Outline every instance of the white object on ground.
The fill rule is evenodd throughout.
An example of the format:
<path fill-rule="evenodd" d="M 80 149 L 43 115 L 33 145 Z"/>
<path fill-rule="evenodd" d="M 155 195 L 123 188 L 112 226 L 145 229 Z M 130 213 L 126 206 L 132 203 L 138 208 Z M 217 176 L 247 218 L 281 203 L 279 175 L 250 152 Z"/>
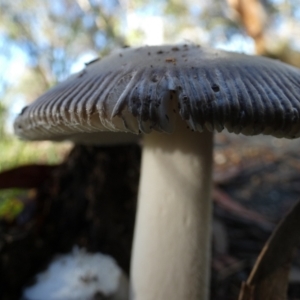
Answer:
<path fill-rule="evenodd" d="M 37 283 L 30 287 L 26 288 L 23 295 L 26 300 L 93 300 L 95 295 L 100 294 L 112 300 L 123 300 L 128 299 L 128 281 L 123 272 L 112 257 L 99 253 L 87 253 L 85 250 L 74 247 L 72 253 L 60 256 L 52 261 L 47 270 L 37 275 Z"/>

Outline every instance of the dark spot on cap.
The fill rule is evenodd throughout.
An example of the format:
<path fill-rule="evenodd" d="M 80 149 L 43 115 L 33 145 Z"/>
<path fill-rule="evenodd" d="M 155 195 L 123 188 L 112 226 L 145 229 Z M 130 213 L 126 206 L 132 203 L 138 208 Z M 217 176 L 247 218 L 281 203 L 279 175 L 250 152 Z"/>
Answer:
<path fill-rule="evenodd" d="M 151 52 L 148 52 L 149 57 L 151 54 Z"/>
<path fill-rule="evenodd" d="M 93 297 L 94 299 L 98 299 L 99 300 L 107 298 L 106 293 L 103 293 L 99 291 L 96 291 L 96 292 Z M 98 279 L 96 280 L 91 281 L 91 280 L 87 281 L 85 282 L 89 284 L 89 283 L 93 282 L 98 281 Z"/>
<path fill-rule="evenodd" d="M 120 52 L 119 56 L 122 57 L 123 56 Z"/>
<path fill-rule="evenodd" d="M 153 65 L 150 65 L 151 68 L 153 68 Z"/>
<path fill-rule="evenodd" d="M 100 58 L 96 58 L 90 61 L 85 63 L 85 67 L 86 66 L 90 65 L 100 60 Z"/>
<path fill-rule="evenodd" d="M 24 113 L 28 107 L 29 106 L 26 106 L 23 108 L 22 109 L 19 115 L 20 115 L 20 116 L 24 114 Z"/>
<path fill-rule="evenodd" d="M 158 101 L 154 103 L 154 105 L 157 109 L 160 105 L 160 101 Z"/>
<path fill-rule="evenodd" d="M 214 82 L 214 85 L 213 83 L 211 87 L 214 92 L 219 92 L 220 91 L 220 87 L 216 84 Z"/>
<path fill-rule="evenodd" d="M 88 71 L 84 70 L 78 74 L 78 78 L 79 78 L 85 75 L 87 72 Z"/>
<path fill-rule="evenodd" d="M 126 48 L 130 48 L 130 46 L 128 45 L 124 45 L 121 47 L 125 49 Z"/>
<path fill-rule="evenodd" d="M 174 51 L 178 51 L 181 50 L 177 47 L 174 47 L 170 50 Z"/>
<path fill-rule="evenodd" d="M 158 53 L 156 54 L 163 54 L 165 52 L 161 50 L 160 50 L 156 52 Z"/>
<path fill-rule="evenodd" d="M 158 81 L 158 77 L 155 73 L 151 78 L 152 83 L 153 82 L 157 82 Z"/>
<path fill-rule="evenodd" d="M 182 98 L 185 103 L 189 100 L 188 96 L 184 95 L 183 98 Z"/>
<path fill-rule="evenodd" d="M 175 63 L 176 61 L 176 59 L 174 58 L 165 58 L 167 59 L 164 61 L 169 62 Z"/>

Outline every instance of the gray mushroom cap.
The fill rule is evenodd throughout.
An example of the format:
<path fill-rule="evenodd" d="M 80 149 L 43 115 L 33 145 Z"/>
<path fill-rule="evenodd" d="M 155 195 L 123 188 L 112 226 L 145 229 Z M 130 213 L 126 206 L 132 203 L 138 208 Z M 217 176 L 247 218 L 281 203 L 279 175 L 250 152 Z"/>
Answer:
<path fill-rule="evenodd" d="M 175 130 L 176 117 L 180 116 L 191 130 L 200 132 L 204 129 L 222 131 L 225 127 L 229 132 L 242 133 L 246 135 L 267 134 L 279 137 L 295 138 L 300 136 L 300 70 L 280 62 L 266 58 L 233 53 L 192 45 L 151 46 L 121 49 L 102 59 L 89 63 L 82 72 L 78 73 L 51 89 L 22 111 L 16 120 L 14 125 L 16 134 L 24 139 L 35 140 L 49 139 L 54 140 L 70 139 L 81 143 L 85 139 L 91 142 L 105 140 L 105 131 L 119 132 L 118 136 L 125 141 L 135 140 L 135 135 L 130 134 L 149 133 L 153 130 L 170 133 Z"/>

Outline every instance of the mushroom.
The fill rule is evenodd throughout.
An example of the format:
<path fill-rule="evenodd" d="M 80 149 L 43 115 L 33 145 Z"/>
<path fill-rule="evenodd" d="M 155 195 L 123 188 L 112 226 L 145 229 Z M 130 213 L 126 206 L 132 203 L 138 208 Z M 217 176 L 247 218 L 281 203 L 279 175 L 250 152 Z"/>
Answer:
<path fill-rule="evenodd" d="M 82 143 L 89 142 L 100 143 L 121 140 L 125 142 L 134 140 L 135 135 L 143 134 L 143 150 L 137 215 L 131 269 L 131 300 L 184 300 L 208 299 L 211 222 L 211 187 L 213 131 L 221 131 L 225 128 L 230 132 L 247 135 L 268 134 L 278 137 L 295 138 L 300 136 L 300 70 L 271 59 L 221 51 L 194 45 L 169 45 L 123 49 L 119 50 L 101 60 L 89 64 L 84 70 L 53 88 L 28 107 L 24 109 L 15 121 L 15 133 L 24 139 L 37 140 L 49 139 L 56 140 L 67 139 Z"/>

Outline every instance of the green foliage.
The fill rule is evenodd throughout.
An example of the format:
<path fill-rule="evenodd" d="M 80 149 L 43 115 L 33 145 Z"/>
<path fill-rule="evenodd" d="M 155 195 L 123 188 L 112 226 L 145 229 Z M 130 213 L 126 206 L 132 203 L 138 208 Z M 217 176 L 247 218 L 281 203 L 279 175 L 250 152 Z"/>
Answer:
<path fill-rule="evenodd" d="M 10 222 L 14 220 L 22 211 L 24 207 L 24 203 L 22 202 L 20 198 L 22 195 L 26 195 L 26 193 L 24 190 L 14 189 L 10 189 L 8 190 L 0 191 L 0 220 L 4 220 Z"/>
<path fill-rule="evenodd" d="M 4 125 L 5 127 L 5 122 L 6 114 L 7 110 L 4 105 L 0 102 L 0 143 L 4 140 L 5 136 L 5 130 Z"/>
<path fill-rule="evenodd" d="M 71 144 L 69 143 L 63 143 L 39 142 L 34 142 L 30 143 L 18 140 L 18 139 L 8 136 L 5 140 L 0 141 L 0 172 L 7 169 L 15 167 L 21 165 L 33 163 L 46 163 L 53 164 L 60 163 L 64 158 L 69 151 Z"/>

